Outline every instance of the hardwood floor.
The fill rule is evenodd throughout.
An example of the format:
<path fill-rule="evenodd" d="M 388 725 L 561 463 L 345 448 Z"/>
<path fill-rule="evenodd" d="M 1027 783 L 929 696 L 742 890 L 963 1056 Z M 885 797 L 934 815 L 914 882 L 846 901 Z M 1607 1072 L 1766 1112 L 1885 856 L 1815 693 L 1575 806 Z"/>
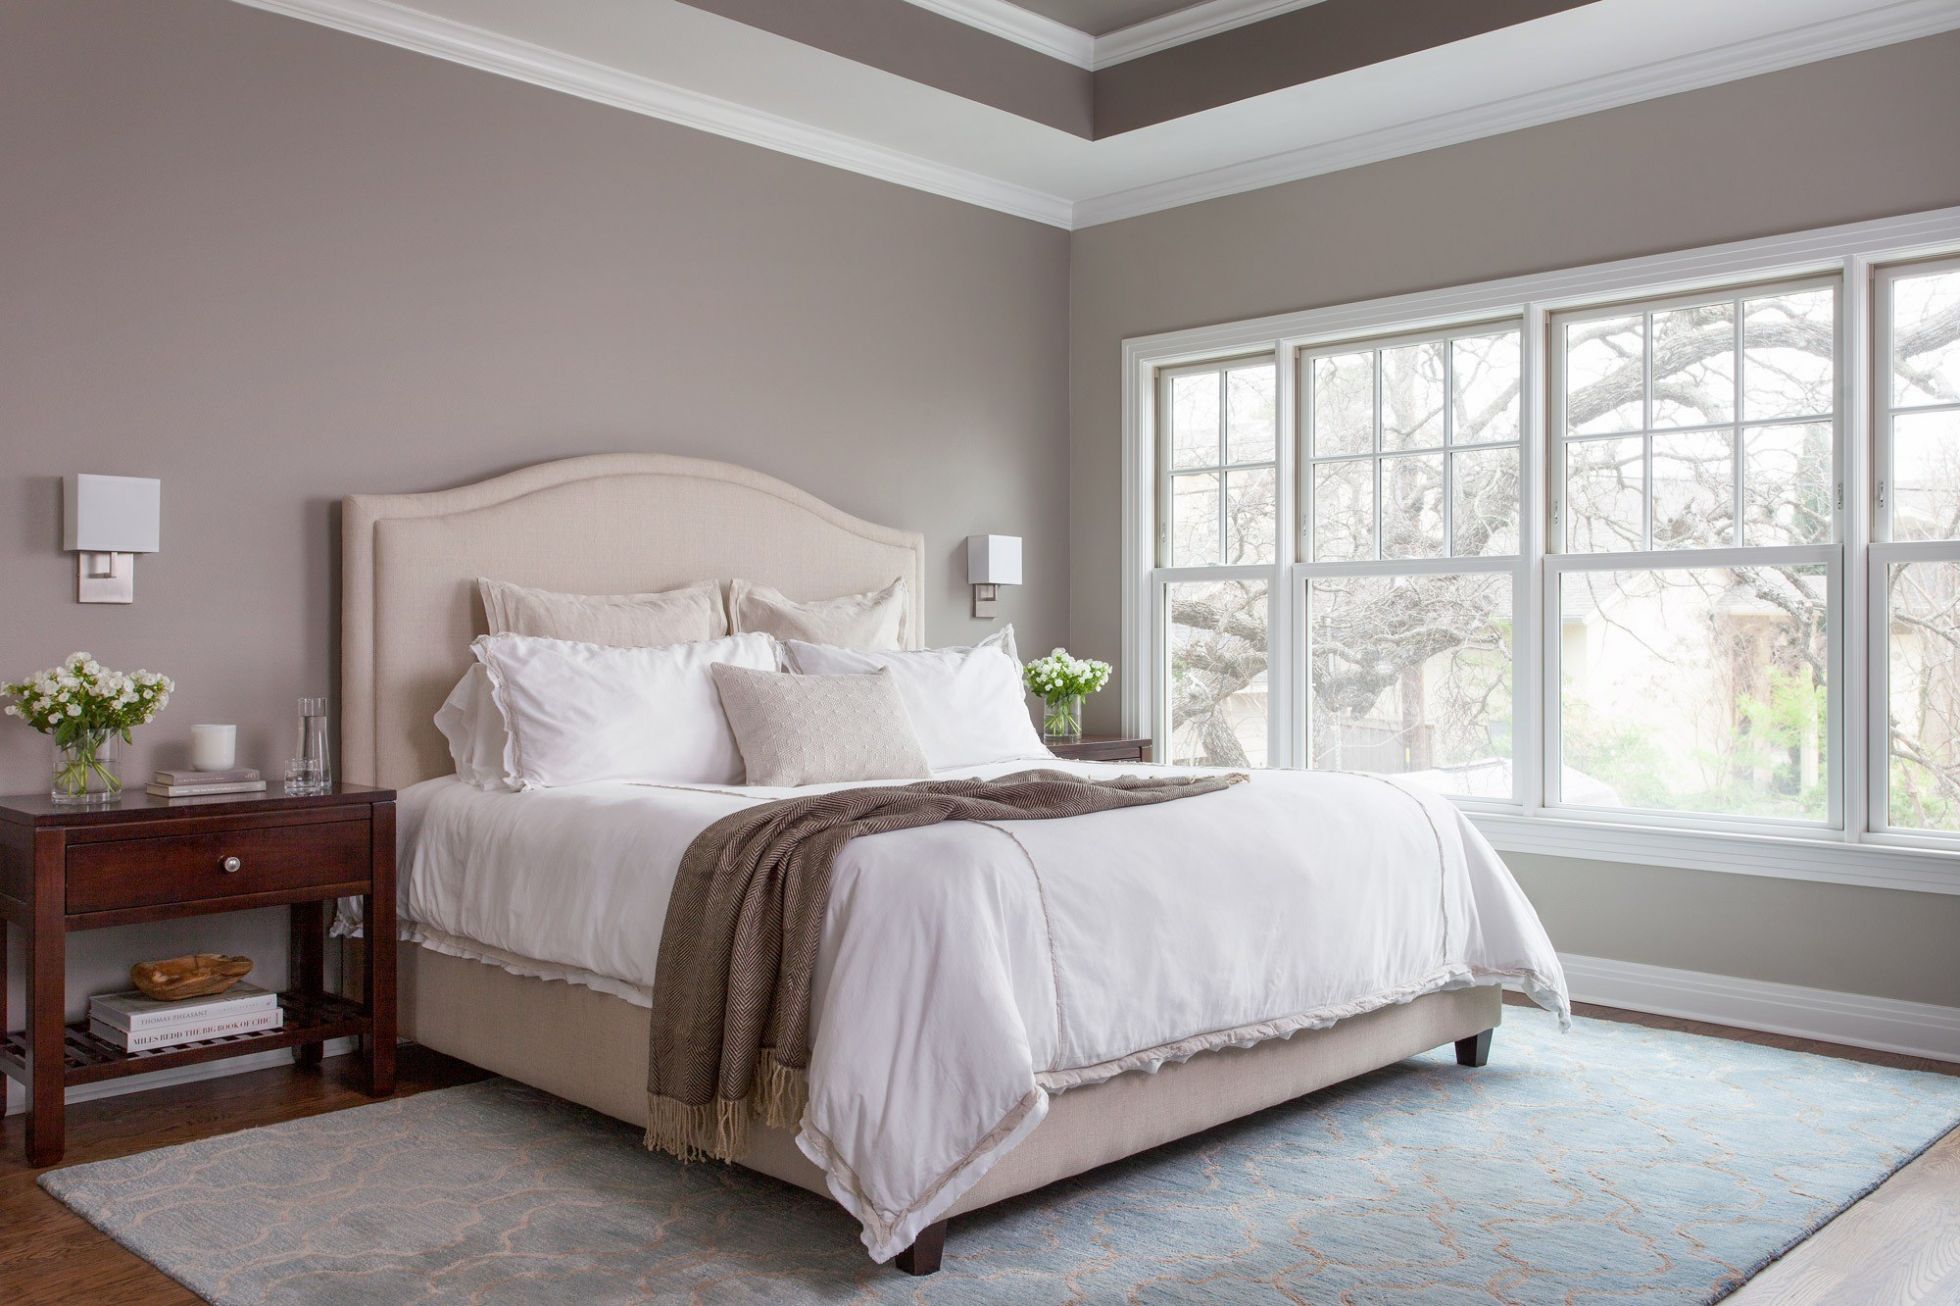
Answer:
<path fill-rule="evenodd" d="M 1960 1302 L 1960 1130 L 1956 1130 L 1727 1301 L 1738 1306 L 1918 1306 Z M 69 1110 L 67 1164 L 96 1160 L 369 1103 L 358 1086 L 359 1061 L 342 1055 L 313 1068 L 276 1068 L 76 1105 Z M 199 1299 L 42 1193 L 23 1158 L 21 1116 L 0 1125 L 0 1302 L 10 1306 L 85 1303 L 90 1306 L 195 1306 Z M 1958 1065 L 1579 1004 L 1580 1014 L 1742 1040 L 1872 1063 L 1960 1075 Z M 412 1045 L 401 1050 L 396 1097 L 484 1078 L 480 1070 Z"/>

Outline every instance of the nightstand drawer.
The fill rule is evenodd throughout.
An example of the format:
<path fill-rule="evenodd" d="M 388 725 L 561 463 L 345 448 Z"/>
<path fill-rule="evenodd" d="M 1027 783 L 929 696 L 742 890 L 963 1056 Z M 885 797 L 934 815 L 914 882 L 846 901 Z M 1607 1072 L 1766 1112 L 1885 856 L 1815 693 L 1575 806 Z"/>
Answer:
<path fill-rule="evenodd" d="M 1080 740 L 1069 742 L 1052 742 L 1048 745 L 1054 756 L 1067 760 L 1123 762 L 1149 762 L 1153 744 L 1150 739 L 1131 737 L 1088 737 Z"/>
<path fill-rule="evenodd" d="M 221 898 L 369 880 L 370 824 L 366 819 L 252 828 L 228 833 L 206 833 L 76 844 L 68 853 L 65 911 L 74 914 Z"/>

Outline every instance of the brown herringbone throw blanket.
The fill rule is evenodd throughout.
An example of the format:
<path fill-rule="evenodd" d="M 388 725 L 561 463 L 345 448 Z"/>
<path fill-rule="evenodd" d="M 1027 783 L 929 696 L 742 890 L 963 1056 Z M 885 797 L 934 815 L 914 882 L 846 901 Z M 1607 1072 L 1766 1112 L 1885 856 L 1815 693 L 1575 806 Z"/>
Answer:
<path fill-rule="evenodd" d="M 721 819 L 698 835 L 682 859 L 664 924 L 653 991 L 647 1145 L 685 1159 L 733 1159 L 743 1151 L 749 1115 L 781 1128 L 797 1125 L 807 1096 L 811 986 L 834 860 L 853 837 L 958 820 L 1007 822 L 1068 817 L 1218 792 L 1246 776 L 1140 777 L 1092 781 L 1055 770 L 1034 770 L 989 780 L 930 781 L 901 786 L 856 788 L 758 805 Z"/>

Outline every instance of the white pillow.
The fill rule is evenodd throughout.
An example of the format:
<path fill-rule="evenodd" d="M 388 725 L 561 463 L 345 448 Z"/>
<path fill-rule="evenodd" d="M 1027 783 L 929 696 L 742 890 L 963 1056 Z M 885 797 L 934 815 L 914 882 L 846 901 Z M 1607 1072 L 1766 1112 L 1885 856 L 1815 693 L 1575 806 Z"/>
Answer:
<path fill-rule="evenodd" d="M 488 672 L 481 663 L 473 664 L 462 677 L 435 716 L 435 724 L 447 740 L 458 779 L 487 790 L 515 788 L 508 779 L 509 736 L 501 710 L 495 704 Z"/>
<path fill-rule="evenodd" d="M 902 576 L 881 590 L 827 599 L 803 601 L 790 599 L 776 590 L 741 579 L 731 580 L 728 599 L 729 628 L 732 633 L 762 632 L 783 640 L 796 639 L 815 643 L 867 649 L 902 649 L 905 645 L 908 591 Z"/>
<path fill-rule="evenodd" d="M 793 671 L 810 675 L 862 674 L 889 668 L 930 767 L 935 771 L 1007 760 L 1047 758 L 1052 756 L 1043 744 L 1027 708 L 1019 665 L 1006 650 L 1012 647 L 1011 626 L 972 647 L 909 651 L 881 651 L 849 649 L 792 640 L 786 642 L 786 660 Z"/>
<path fill-rule="evenodd" d="M 742 760 L 708 668 L 719 663 L 770 671 L 778 664 L 774 641 L 764 635 L 744 635 L 663 647 L 621 648 L 508 634 L 480 637 L 470 646 L 487 673 L 510 737 L 505 778 L 514 788 L 536 789 L 610 780 L 739 785 L 745 775 Z"/>
<path fill-rule="evenodd" d="M 624 647 L 659 646 L 719 638 L 729 634 L 719 582 L 708 579 L 663 592 L 608 595 L 562 593 L 479 577 L 478 583 L 490 634 L 517 634 Z"/>
<path fill-rule="evenodd" d="M 816 783 L 925 778 L 929 767 L 888 668 L 862 675 L 809 676 L 755 671 L 723 664 L 710 669 L 745 763 L 747 784 L 762 786 L 793 786 Z"/>

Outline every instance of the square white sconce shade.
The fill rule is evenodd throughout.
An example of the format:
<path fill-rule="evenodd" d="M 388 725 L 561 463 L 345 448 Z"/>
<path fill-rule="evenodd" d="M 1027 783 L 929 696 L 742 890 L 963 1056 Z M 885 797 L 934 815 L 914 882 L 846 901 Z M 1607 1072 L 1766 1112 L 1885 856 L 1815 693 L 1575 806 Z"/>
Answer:
<path fill-rule="evenodd" d="M 967 551 L 969 582 L 974 588 L 973 615 L 977 618 L 991 618 L 996 615 L 999 585 L 1022 583 L 1022 537 L 999 535 L 974 535 L 967 538 Z"/>
<path fill-rule="evenodd" d="M 160 550 L 160 481 L 153 478 L 79 474 L 64 479 L 64 549 L 77 553 L 77 601 L 92 603 L 132 603 L 134 554 Z"/>

